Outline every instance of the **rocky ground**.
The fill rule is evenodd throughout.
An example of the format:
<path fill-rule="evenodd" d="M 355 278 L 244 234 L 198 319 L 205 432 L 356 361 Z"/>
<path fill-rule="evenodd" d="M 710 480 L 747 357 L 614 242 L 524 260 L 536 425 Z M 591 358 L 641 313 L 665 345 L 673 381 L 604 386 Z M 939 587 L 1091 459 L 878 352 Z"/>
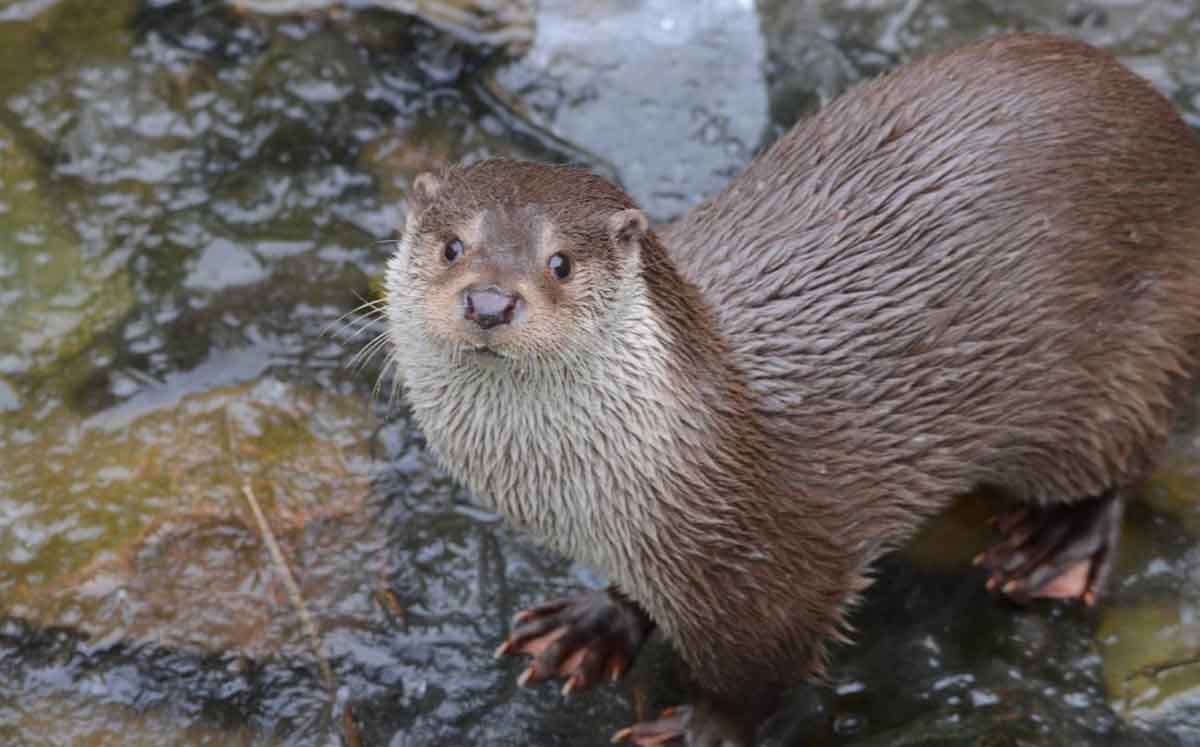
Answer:
<path fill-rule="evenodd" d="M 517 689 L 519 663 L 491 661 L 516 609 L 598 580 L 504 528 L 437 470 L 401 403 L 391 401 L 380 358 L 355 358 L 380 330 L 353 308 L 377 295 L 389 237 L 402 220 L 402 199 L 415 173 L 449 162 L 498 155 L 584 163 L 623 182 L 657 220 L 669 220 L 712 192 L 789 125 L 855 83 L 920 54 L 1005 29 L 1054 29 L 1107 47 L 1171 98 L 1191 124 L 1200 126 L 1200 10 L 1181 0 L 1069 2 L 736 0 L 359 0 L 337 3 L 320 0 L 0 0 L 0 554 L 0 743 L 23 745 L 602 745 L 616 728 L 678 698 L 679 665 L 664 645 L 652 648 L 624 685 L 562 700 L 554 688 Z M 798 689 L 769 729 L 769 745 L 1186 745 L 1200 739 L 1200 429 L 1194 414 L 1180 428 L 1167 463 L 1132 508 L 1109 600 L 1093 613 L 1051 603 L 1020 611 L 988 596 L 969 559 L 987 542 L 984 505 L 969 498 L 884 566 L 857 623 L 859 645 L 839 651 L 832 687 Z"/>

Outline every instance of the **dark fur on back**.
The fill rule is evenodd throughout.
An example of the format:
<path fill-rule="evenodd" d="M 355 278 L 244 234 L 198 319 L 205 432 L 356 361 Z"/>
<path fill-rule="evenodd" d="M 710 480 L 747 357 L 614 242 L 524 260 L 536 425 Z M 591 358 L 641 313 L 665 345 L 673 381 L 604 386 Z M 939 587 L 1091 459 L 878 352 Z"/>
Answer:
<path fill-rule="evenodd" d="M 895 516 L 902 536 L 916 513 L 939 509 L 950 494 L 984 484 L 1002 487 L 1015 497 L 1046 502 L 1079 499 L 1140 480 L 1164 442 L 1188 373 L 1194 370 L 1200 333 L 1200 153 L 1195 136 L 1163 97 L 1104 52 L 1066 38 L 1026 34 L 1005 36 L 923 60 L 854 89 L 783 138 L 722 193 L 665 232 L 683 274 L 703 289 L 758 398 L 758 413 L 802 458 L 826 463 L 832 489 Z"/>

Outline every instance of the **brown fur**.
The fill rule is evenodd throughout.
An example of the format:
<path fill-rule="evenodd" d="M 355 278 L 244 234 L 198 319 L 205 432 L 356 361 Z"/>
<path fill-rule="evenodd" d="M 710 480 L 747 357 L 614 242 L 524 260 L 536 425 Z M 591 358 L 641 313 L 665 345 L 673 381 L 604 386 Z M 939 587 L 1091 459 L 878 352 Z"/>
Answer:
<path fill-rule="evenodd" d="M 404 245 L 388 269 L 393 352 L 418 419 L 447 466 L 480 496 L 556 548 L 599 566 L 656 620 L 712 693 L 734 701 L 821 673 L 825 641 L 839 636 L 872 560 L 961 492 L 987 485 L 1029 502 L 1071 501 L 1126 487 L 1145 476 L 1164 440 L 1200 348 L 1200 145 L 1166 100 L 1104 52 L 1058 37 L 1026 34 L 1002 37 L 926 59 L 854 89 L 767 150 L 723 192 L 657 235 L 646 231 L 630 198 L 611 184 L 578 170 L 496 161 L 451 170 L 415 189 Z M 480 278 L 519 285 L 529 306 L 528 317 L 491 341 L 502 358 L 478 364 L 462 350 L 473 343 L 452 300 Z M 448 234 L 465 232 L 484 214 L 484 226 L 461 269 L 439 267 L 435 260 Z M 557 287 L 542 270 L 550 250 L 573 252 L 579 269 L 570 282 Z"/>
<path fill-rule="evenodd" d="M 1033 34 L 1007 36 L 924 60 L 854 90 L 777 143 L 724 192 L 671 227 L 664 239 L 679 250 L 679 266 L 721 313 L 721 325 L 758 397 L 758 414 L 792 439 L 821 445 L 838 493 L 883 496 L 871 485 L 888 484 L 886 503 L 905 514 L 939 509 L 947 496 L 982 484 L 999 485 L 1017 498 L 1046 502 L 1086 497 L 1142 479 L 1164 441 L 1187 374 L 1194 370 L 1200 324 L 1200 159 L 1196 139 L 1166 100 L 1104 52 L 1067 39 Z M 747 233 L 746 225 L 771 225 L 765 234 Z M 788 360 L 789 376 L 778 376 L 779 360 Z"/>

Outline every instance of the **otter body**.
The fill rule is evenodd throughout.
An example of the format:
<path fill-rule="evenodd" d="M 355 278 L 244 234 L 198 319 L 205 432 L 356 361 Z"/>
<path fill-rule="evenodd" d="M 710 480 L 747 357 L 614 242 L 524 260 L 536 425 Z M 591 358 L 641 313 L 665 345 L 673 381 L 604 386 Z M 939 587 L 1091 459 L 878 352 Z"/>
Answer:
<path fill-rule="evenodd" d="M 447 468 L 483 500 L 551 546 L 608 573 L 626 610 L 626 655 L 584 653 L 572 664 L 546 634 L 580 626 L 558 611 L 529 613 L 542 621 L 505 646 L 536 655 L 532 678 L 560 675 L 583 687 L 595 680 L 594 660 L 628 664 L 646 629 L 657 624 L 690 664 L 701 693 L 697 709 L 656 723 L 697 744 L 746 744 L 779 689 L 822 673 L 825 642 L 838 638 L 872 561 L 961 493 L 987 486 L 1031 507 L 1019 521 L 1064 527 L 1086 539 L 1073 547 L 1029 548 L 1010 538 L 984 560 L 1006 593 L 1093 598 L 1112 560 L 1122 492 L 1146 476 L 1164 442 L 1200 354 L 1200 145 L 1166 100 L 1107 54 L 1077 42 L 1045 35 L 1007 35 L 919 61 L 852 90 L 764 151 L 726 190 L 657 233 L 621 189 L 579 170 L 494 160 L 417 179 L 405 232 L 388 272 L 389 335 L 414 415 Z M 1005 568 L 1015 553 L 1047 555 L 1015 575 Z M 590 637 L 578 635 L 573 650 L 587 650 Z M 624 734 L 640 745 L 649 730 Z"/>

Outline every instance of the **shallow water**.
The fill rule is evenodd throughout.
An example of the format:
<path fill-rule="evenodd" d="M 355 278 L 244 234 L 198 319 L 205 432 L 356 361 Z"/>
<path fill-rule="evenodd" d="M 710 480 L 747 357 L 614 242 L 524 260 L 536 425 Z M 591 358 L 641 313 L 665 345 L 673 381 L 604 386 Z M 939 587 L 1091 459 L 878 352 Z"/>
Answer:
<path fill-rule="evenodd" d="M 402 404 L 373 391 L 381 361 L 354 359 L 378 330 L 350 310 L 375 296 L 405 191 L 415 173 L 451 161 L 497 155 L 586 163 L 621 180 L 658 220 L 668 220 L 717 189 L 767 141 L 851 84 L 923 52 L 1005 28 L 1062 30 L 1111 49 L 1169 96 L 1192 125 L 1200 126 L 1200 13 L 1190 2 L 843 2 L 608 0 L 524 2 L 449 0 L 422 5 L 397 1 L 189 0 L 0 0 L 0 537 L 0 744 L 602 745 L 613 729 L 678 698 L 679 666 L 663 645 L 651 649 L 625 684 L 562 700 L 554 688 L 517 689 L 518 662 L 491 661 L 515 610 L 597 579 L 507 530 L 436 469 Z M 884 566 L 857 623 L 859 645 L 839 651 L 833 687 L 798 689 L 769 730 L 772 745 L 1200 744 L 1200 427 L 1194 414 L 1181 426 L 1166 464 L 1131 511 L 1110 599 L 1095 613 L 1050 604 L 1019 611 L 988 597 L 968 560 L 987 540 L 982 506 L 967 500 Z"/>

